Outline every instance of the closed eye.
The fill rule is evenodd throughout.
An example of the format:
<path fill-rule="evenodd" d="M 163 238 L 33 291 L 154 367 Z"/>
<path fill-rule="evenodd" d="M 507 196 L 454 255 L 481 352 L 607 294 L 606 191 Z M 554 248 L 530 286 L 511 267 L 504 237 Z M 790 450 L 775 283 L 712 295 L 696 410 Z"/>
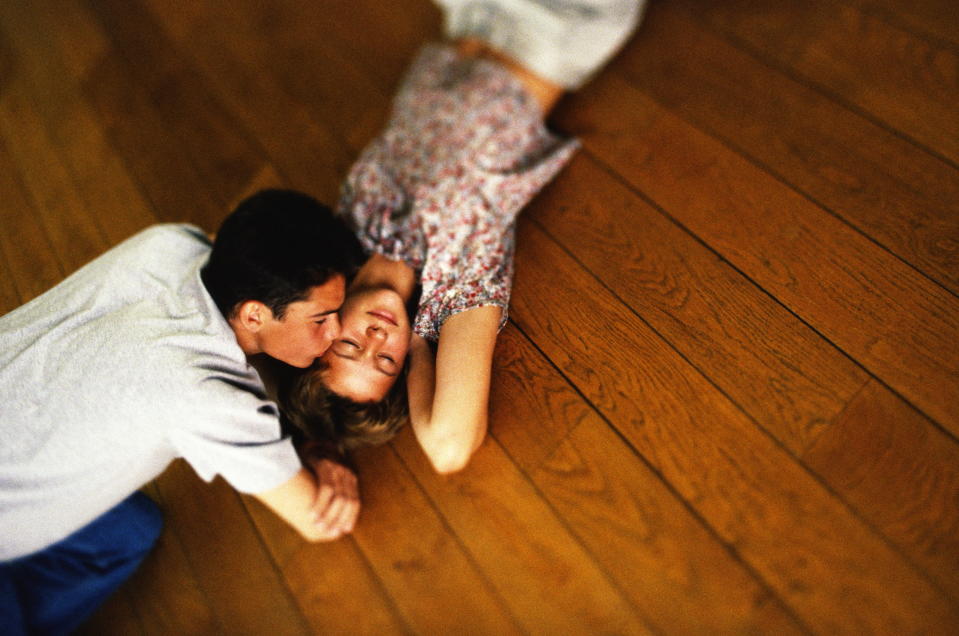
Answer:
<path fill-rule="evenodd" d="M 359 355 L 361 351 L 361 347 L 356 342 L 346 339 L 339 339 L 334 342 L 330 349 L 332 353 L 340 357 L 353 359 Z"/>

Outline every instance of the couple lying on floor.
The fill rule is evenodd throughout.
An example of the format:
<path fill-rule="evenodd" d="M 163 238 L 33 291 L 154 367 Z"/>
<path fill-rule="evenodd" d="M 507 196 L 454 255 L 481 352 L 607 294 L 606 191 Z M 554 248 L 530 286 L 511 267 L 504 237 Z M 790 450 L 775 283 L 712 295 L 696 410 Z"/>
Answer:
<path fill-rule="evenodd" d="M 352 531 L 360 509 L 355 474 L 327 453 L 387 441 L 406 420 L 437 472 L 461 470 L 484 439 L 494 343 L 506 317 L 512 277 L 514 221 L 520 209 L 567 163 L 578 145 L 548 133 L 543 119 L 563 91 L 579 87 L 626 41 L 638 21 L 642 0 L 440 0 L 451 44 L 424 46 L 401 82 L 387 126 L 366 148 L 347 176 L 335 213 L 299 192 L 265 191 L 242 202 L 221 227 L 212 246 L 197 228 L 180 224 L 152 227 L 112 249 L 32 301 L 0 319 L 0 633 L 69 633 L 139 565 L 159 537 L 162 521 L 157 505 L 136 490 L 160 474 L 175 457 L 184 458 L 206 481 L 221 475 L 233 488 L 256 497 L 310 540 L 331 540 Z M 268 357 L 286 363 L 277 392 L 280 409 L 305 441 L 296 447 L 279 432 L 280 413 L 251 362 Z"/>
<path fill-rule="evenodd" d="M 506 321 L 513 274 L 515 216 L 570 159 L 578 143 L 552 135 L 543 120 L 564 91 L 581 87 L 623 44 L 638 23 L 643 3 L 635 0 L 613 0 L 585 2 L 440 0 L 450 45 L 427 44 L 412 63 L 395 96 L 391 116 L 384 130 L 367 146 L 347 176 L 336 211 L 358 237 L 367 258 L 348 285 L 346 300 L 339 312 L 340 334 L 310 368 L 282 378 L 277 397 L 288 422 L 310 439 L 334 444 L 341 452 L 364 445 L 384 443 L 407 423 L 437 473 L 462 470 L 485 437 L 493 353 L 497 334 Z M 354 520 L 345 516 L 340 528 L 348 533 Z"/>
<path fill-rule="evenodd" d="M 462 469 L 485 436 L 493 351 L 497 334 L 505 322 L 513 275 L 514 221 L 519 211 L 568 161 L 578 145 L 548 133 L 543 121 L 563 91 L 578 88 L 625 42 L 638 21 L 641 3 L 633 0 L 483 2 L 441 0 L 452 45 L 427 45 L 414 60 L 394 99 L 392 114 L 386 128 L 368 146 L 348 174 L 337 208 L 361 243 L 368 258 L 350 283 L 340 315 L 341 334 L 308 371 L 285 381 L 280 391 L 281 404 L 289 420 L 311 437 L 334 440 L 344 449 L 387 440 L 406 420 L 436 471 L 446 473 Z"/>

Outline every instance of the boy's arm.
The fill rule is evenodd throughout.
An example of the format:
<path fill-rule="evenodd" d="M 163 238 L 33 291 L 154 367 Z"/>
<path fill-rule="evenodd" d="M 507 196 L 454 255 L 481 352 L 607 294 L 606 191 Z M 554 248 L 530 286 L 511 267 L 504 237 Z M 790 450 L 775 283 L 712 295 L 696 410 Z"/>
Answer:
<path fill-rule="evenodd" d="M 310 458 L 308 454 L 303 460 L 310 466 L 303 468 L 292 478 L 278 487 L 254 496 L 298 531 L 308 541 L 332 541 L 353 530 L 360 507 L 356 476 L 348 467 L 327 458 Z"/>
<path fill-rule="evenodd" d="M 496 306 L 482 306 L 459 313 L 449 318 L 441 328 L 435 363 L 428 342 L 414 335 L 410 353 L 410 369 L 407 381 L 411 423 L 415 435 L 437 472 L 448 473 L 462 469 L 483 440 L 487 428 L 489 392 L 493 352 L 503 309 Z"/>

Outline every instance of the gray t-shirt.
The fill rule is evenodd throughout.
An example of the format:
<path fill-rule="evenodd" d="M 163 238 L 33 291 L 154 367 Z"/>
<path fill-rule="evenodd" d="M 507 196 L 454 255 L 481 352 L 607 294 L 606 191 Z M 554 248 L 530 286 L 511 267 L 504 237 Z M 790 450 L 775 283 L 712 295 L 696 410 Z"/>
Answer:
<path fill-rule="evenodd" d="M 241 350 L 230 327 L 202 284 L 199 271 L 209 256 L 210 244 L 199 229 L 181 224 L 151 227 L 102 255 L 41 296 L 0 318 L 0 561 L 40 550 L 89 523 L 163 471 L 174 458 L 184 457 L 205 481 L 219 474 L 241 492 L 255 493 L 274 488 L 292 477 L 301 466 L 291 441 L 281 436 L 277 406 L 266 397 L 262 381 Z"/>

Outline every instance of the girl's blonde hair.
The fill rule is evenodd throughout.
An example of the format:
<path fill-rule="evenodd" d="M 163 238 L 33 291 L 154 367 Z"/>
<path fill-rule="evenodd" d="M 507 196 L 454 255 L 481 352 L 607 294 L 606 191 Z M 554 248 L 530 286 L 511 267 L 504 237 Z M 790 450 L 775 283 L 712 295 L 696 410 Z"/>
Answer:
<path fill-rule="evenodd" d="M 321 380 L 321 368 L 314 366 L 304 372 L 296 373 L 281 383 L 279 394 L 280 408 L 288 422 L 310 439 L 335 442 L 342 453 L 362 446 L 383 444 L 392 438 L 409 420 L 405 377 L 408 370 L 405 366 L 384 398 L 377 402 L 356 402 L 335 393 L 326 387 Z"/>

